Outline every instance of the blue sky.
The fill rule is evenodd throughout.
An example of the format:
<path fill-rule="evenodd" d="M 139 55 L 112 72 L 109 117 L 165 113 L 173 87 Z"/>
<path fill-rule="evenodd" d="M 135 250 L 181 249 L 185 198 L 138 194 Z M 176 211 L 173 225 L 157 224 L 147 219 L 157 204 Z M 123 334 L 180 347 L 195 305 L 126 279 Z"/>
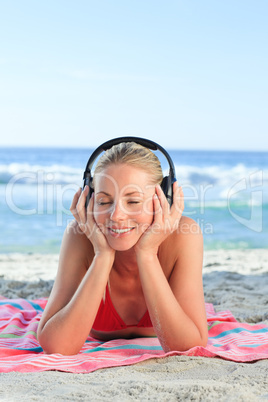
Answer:
<path fill-rule="evenodd" d="M 93 147 L 113 137 L 131 135 L 153 139 L 168 148 L 187 149 L 268 150 L 268 76 L 268 28 L 267 24 L 268 4 L 267 0 L 210 0 L 160 1 L 156 0 L 62 1 L 14 0 L 0 3 L 0 145 Z"/>

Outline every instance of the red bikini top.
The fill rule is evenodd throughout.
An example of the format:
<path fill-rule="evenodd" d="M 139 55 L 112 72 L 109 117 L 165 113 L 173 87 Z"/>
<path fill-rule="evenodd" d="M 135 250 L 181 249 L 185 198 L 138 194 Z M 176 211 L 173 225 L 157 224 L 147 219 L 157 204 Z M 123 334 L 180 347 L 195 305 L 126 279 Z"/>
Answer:
<path fill-rule="evenodd" d="M 145 313 L 141 319 L 138 324 L 130 325 L 126 325 L 115 309 L 112 303 L 109 292 L 108 286 L 107 284 L 106 289 L 105 303 L 102 299 L 95 320 L 93 324 L 92 329 L 97 331 L 108 332 L 124 329 L 131 327 L 151 327 L 153 326 L 150 318 L 148 310 Z"/>

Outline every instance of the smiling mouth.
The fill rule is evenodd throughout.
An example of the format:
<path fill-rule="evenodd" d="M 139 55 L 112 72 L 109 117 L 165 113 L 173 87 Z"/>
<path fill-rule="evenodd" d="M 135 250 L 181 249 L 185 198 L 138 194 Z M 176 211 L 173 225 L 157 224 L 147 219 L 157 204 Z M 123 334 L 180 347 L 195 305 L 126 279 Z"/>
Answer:
<path fill-rule="evenodd" d="M 132 228 L 118 229 L 112 228 L 110 228 L 108 229 L 114 233 L 119 234 L 121 234 L 129 232 L 135 228 L 133 226 Z"/>

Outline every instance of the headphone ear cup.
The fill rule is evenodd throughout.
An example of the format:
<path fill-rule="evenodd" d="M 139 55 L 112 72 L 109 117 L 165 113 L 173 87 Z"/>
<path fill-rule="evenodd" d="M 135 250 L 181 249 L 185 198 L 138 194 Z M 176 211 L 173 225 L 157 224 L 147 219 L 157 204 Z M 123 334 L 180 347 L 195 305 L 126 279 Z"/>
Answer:
<path fill-rule="evenodd" d="M 161 187 L 165 195 L 166 196 L 167 196 L 168 182 L 168 178 L 169 177 L 165 176 L 162 181 L 161 183 Z"/>
<path fill-rule="evenodd" d="M 173 190 L 172 181 L 170 176 L 165 176 L 162 181 L 161 183 L 161 187 L 170 205 L 171 206 L 173 202 Z"/>
<path fill-rule="evenodd" d="M 84 181 L 84 188 L 87 184 L 89 186 L 89 190 L 88 194 L 86 198 L 85 208 L 87 208 L 88 205 L 93 192 L 94 192 L 94 189 L 92 183 L 93 180 L 91 176 L 90 177 L 86 177 L 86 179 Z"/>

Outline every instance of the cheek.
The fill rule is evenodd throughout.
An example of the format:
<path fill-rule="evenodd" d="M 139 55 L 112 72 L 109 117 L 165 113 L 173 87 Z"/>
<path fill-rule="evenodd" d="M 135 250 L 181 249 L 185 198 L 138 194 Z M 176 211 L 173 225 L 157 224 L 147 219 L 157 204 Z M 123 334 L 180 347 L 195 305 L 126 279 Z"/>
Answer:
<path fill-rule="evenodd" d="M 152 197 L 148 197 L 148 198 L 145 202 L 143 206 L 143 215 L 146 215 L 150 217 L 151 219 L 153 216 L 153 202 Z"/>
<path fill-rule="evenodd" d="M 107 211 L 105 211 L 97 206 L 95 206 L 93 210 L 93 216 L 96 222 L 99 223 L 104 223 L 104 222 L 107 217 Z"/>
<path fill-rule="evenodd" d="M 151 224 L 153 220 L 153 205 L 152 198 L 148 198 L 150 199 L 146 200 L 143 206 L 142 212 L 139 219 L 140 221 L 146 223 Z"/>

